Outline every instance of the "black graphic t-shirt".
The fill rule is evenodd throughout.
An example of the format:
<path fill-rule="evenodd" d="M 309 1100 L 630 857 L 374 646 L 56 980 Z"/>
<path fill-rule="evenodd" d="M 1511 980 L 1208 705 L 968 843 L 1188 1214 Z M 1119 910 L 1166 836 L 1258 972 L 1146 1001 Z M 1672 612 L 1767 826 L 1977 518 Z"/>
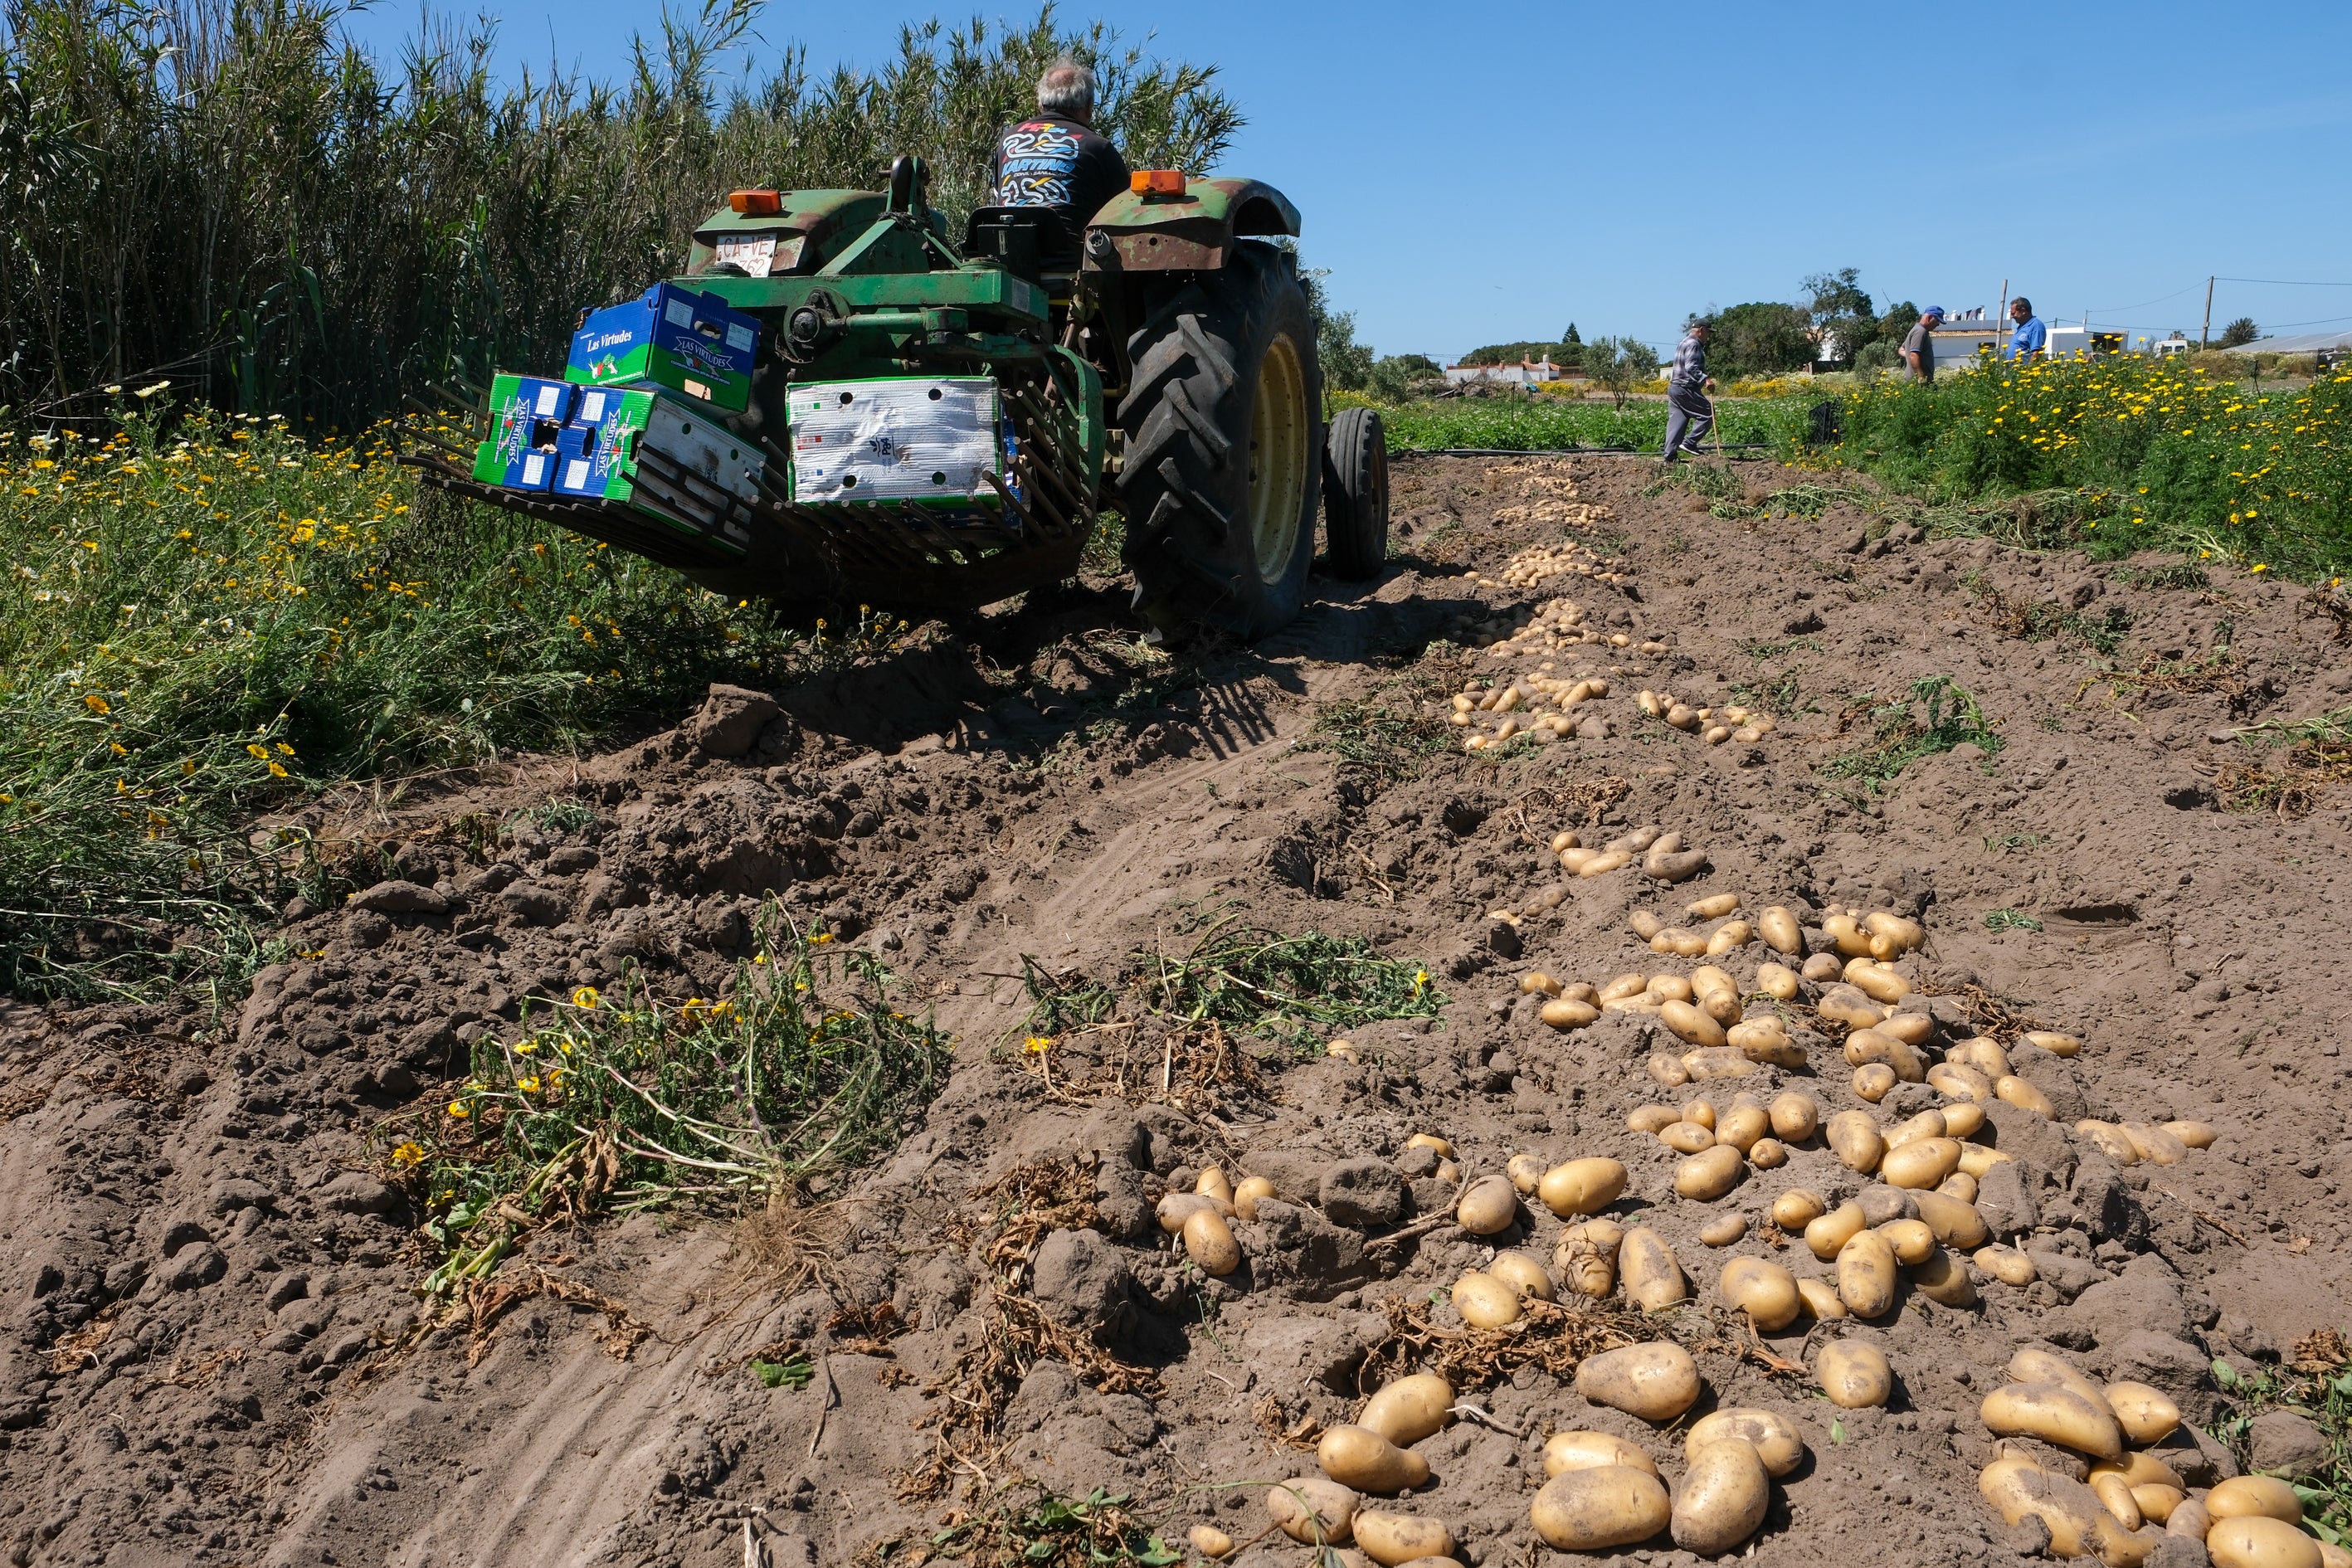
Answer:
<path fill-rule="evenodd" d="M 1015 125 L 1002 137 L 994 157 L 994 184 L 991 205 L 1001 206 L 1059 208 L 1076 229 L 1082 229 L 1103 205 L 1129 184 L 1129 172 L 1126 162 L 1110 142 L 1076 121 L 1060 116 L 1040 115 Z"/>

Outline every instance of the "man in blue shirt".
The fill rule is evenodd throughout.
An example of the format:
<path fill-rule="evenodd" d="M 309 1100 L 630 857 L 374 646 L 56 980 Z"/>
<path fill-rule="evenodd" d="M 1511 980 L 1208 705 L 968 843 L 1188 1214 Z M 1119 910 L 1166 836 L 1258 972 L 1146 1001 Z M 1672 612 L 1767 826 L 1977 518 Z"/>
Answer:
<path fill-rule="evenodd" d="M 2030 300 L 2023 297 L 2019 297 L 2011 303 L 2010 314 L 2014 325 L 2004 358 L 2029 361 L 2041 355 L 2046 346 L 2047 326 L 2034 315 Z"/>

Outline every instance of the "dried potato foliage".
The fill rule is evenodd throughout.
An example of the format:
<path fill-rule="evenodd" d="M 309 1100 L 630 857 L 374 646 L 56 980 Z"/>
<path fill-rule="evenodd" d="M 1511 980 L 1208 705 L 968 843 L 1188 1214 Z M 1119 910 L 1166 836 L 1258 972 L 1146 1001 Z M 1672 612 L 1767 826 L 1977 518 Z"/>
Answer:
<path fill-rule="evenodd" d="M 1525 1368 L 1569 1380 L 1585 1357 L 1634 1343 L 1678 1338 L 1671 1319 L 1654 1318 L 1636 1310 L 1524 1300 L 1520 1321 L 1495 1329 L 1444 1327 L 1433 1321 L 1434 1304 L 1425 1296 L 1388 1301 L 1389 1331 L 1369 1349 L 1357 1374 L 1359 1394 L 1368 1394 L 1396 1377 L 1413 1372 L 1433 1372 L 1445 1377 L 1457 1392 L 1497 1384 Z"/>
<path fill-rule="evenodd" d="M 1914 984 L 1915 993 L 1927 996 L 1944 996 L 1957 999 L 1977 1037 L 1991 1038 L 2005 1047 L 2014 1044 L 2027 1033 L 2048 1029 L 2049 1026 L 2015 1009 L 2010 1001 L 1972 980 L 1954 983 L 1930 972 Z"/>
<path fill-rule="evenodd" d="M 2314 734 L 2296 740 L 2268 766 L 2256 763 L 2232 763 L 2222 767 L 2215 781 L 2222 802 L 2231 812 L 2261 812 L 2293 820 L 2305 816 L 2319 806 L 2331 791 L 2352 781 L 2352 737 Z"/>
<path fill-rule="evenodd" d="M 1023 1165 L 971 1196 L 993 1201 L 993 1226 L 980 1257 L 991 1273 L 990 1322 L 940 1377 L 923 1391 L 935 1405 L 917 1425 L 932 1436 L 932 1452 L 922 1464 L 898 1478 L 898 1495 L 908 1500 L 939 1498 L 959 1473 L 972 1486 L 1000 1487 L 1002 1480 L 992 1473 L 1004 1445 L 1004 1415 L 1032 1367 L 1044 1359 L 1064 1362 L 1080 1380 L 1106 1393 L 1159 1394 L 1159 1378 L 1150 1369 L 1122 1361 L 1088 1337 L 1055 1322 L 1024 1290 L 1038 1247 L 1054 1229 L 1094 1227 L 1101 1222 L 1095 1202 L 1097 1158 L 1083 1155 Z"/>

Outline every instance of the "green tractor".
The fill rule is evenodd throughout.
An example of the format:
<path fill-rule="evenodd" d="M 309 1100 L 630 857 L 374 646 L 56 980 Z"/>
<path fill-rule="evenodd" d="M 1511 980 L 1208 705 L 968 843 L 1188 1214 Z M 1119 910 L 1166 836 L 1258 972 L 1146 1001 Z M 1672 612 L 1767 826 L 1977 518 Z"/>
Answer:
<path fill-rule="evenodd" d="M 598 352 L 586 312 L 566 383 L 530 383 L 584 423 L 586 403 L 629 402 L 637 424 L 604 436 L 599 479 L 516 489 L 505 459 L 542 452 L 576 479 L 599 450 L 596 431 L 509 418 L 494 398 L 480 458 L 443 443 L 410 458 L 428 483 L 543 519 L 669 566 L 718 592 L 817 605 L 866 603 L 941 612 L 969 610 L 1072 576 L 1103 511 L 1120 515 L 1136 610 L 1163 637 L 1206 629 L 1254 639 L 1289 623 L 1304 605 L 1318 512 L 1325 518 L 1329 574 L 1360 581 L 1381 573 L 1387 544 L 1387 459 L 1378 415 L 1350 408 L 1326 425 L 1315 331 L 1293 252 L 1276 241 L 1299 233 L 1296 207 L 1265 183 L 1145 172 L 1076 233 L 1047 208 L 981 208 L 957 244 L 926 198 L 922 162 L 901 156 L 885 191 L 740 191 L 695 232 L 686 275 L 648 291 L 645 310 L 719 318 L 678 328 L 686 351 L 699 351 L 691 331 L 758 340 L 726 390 L 685 358 L 647 364 Z"/>

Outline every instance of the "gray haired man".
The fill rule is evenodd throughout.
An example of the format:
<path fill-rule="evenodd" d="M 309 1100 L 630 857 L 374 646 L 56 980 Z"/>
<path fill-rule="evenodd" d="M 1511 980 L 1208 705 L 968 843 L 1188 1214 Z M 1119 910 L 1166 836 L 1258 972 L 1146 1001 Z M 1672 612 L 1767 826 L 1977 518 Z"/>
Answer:
<path fill-rule="evenodd" d="M 992 205 L 1054 208 L 1068 225 L 1074 239 L 1110 197 L 1129 187 L 1130 171 L 1113 143 L 1093 131 L 1097 88 L 1093 71 L 1083 63 L 1065 56 L 1045 69 L 1035 89 L 1039 113 L 1006 131 L 994 154 Z"/>
<path fill-rule="evenodd" d="M 1692 321 L 1675 351 L 1668 381 L 1668 421 L 1663 459 L 1670 465 L 1682 454 L 1702 455 L 1700 443 L 1715 423 L 1715 412 L 1707 395 L 1717 385 L 1706 369 L 1705 349 L 1711 333 L 1711 321 L 1702 318 Z"/>

